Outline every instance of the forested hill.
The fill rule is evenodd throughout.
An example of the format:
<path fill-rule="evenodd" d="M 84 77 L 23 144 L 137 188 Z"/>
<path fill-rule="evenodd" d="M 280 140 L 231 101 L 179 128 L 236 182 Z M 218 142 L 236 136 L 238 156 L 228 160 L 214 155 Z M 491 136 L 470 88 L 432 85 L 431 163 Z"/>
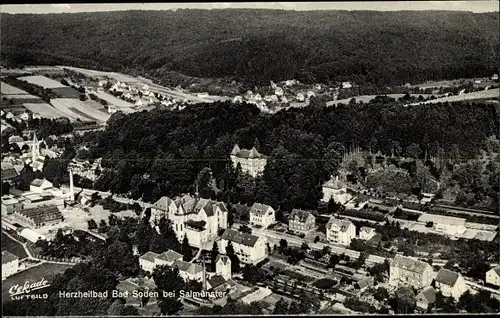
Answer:
<path fill-rule="evenodd" d="M 128 11 L 89 13 L 28 15 L 1 14 L 1 34 L 3 62 L 10 60 L 23 63 L 68 64 L 121 71 L 132 71 L 159 77 L 171 70 L 198 77 L 232 77 L 250 83 L 297 78 L 305 82 L 312 81 L 319 82 L 353 80 L 360 85 L 366 82 L 377 85 L 397 84 L 435 79 L 488 76 L 496 71 L 499 49 L 498 12 L 477 14 L 468 12 L 432 11 L 419 12 L 413 11 L 386 12 L 366 11 L 297 11 L 241 9 L 233 10 Z"/>

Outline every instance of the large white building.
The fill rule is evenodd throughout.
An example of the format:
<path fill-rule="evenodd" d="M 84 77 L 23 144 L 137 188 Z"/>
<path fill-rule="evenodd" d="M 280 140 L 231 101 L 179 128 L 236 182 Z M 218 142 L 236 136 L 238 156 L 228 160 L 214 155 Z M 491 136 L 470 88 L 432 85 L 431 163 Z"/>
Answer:
<path fill-rule="evenodd" d="M 7 251 L 2 251 L 2 280 L 6 279 L 6 278 L 15 274 L 19 269 L 19 258 L 11 253 Z"/>
<path fill-rule="evenodd" d="M 346 246 L 349 246 L 352 240 L 352 239 L 356 237 L 356 227 L 350 220 L 346 219 L 339 219 L 332 217 L 329 221 L 326 226 L 326 238 L 328 241 Z"/>
<path fill-rule="evenodd" d="M 463 234 L 466 230 L 466 225 L 465 227 L 466 220 L 465 218 L 461 218 L 439 215 L 424 213 L 418 218 L 418 222 L 426 223 L 432 222 L 434 229 L 439 232 L 443 234 L 453 236 Z"/>
<path fill-rule="evenodd" d="M 436 277 L 434 283 L 436 290 L 440 290 L 444 297 L 453 297 L 457 301 L 468 289 L 465 281 L 461 274 L 454 272 L 444 268 L 441 268 Z"/>
<path fill-rule="evenodd" d="M 266 157 L 258 152 L 254 147 L 250 150 L 244 149 L 240 149 L 236 144 L 230 154 L 230 157 L 235 169 L 239 163 L 243 173 L 249 174 L 253 177 L 257 177 L 258 175 L 262 174 L 265 168 L 267 161 Z"/>
<path fill-rule="evenodd" d="M 345 204 L 352 199 L 352 196 L 347 192 L 347 188 L 345 184 L 339 180 L 338 176 L 335 177 L 331 176 L 331 179 L 322 185 L 323 198 L 322 199 L 323 202 L 329 202 L 331 198 L 337 203 L 344 205 Z"/>
<path fill-rule="evenodd" d="M 252 225 L 259 225 L 266 228 L 276 222 L 275 215 L 275 210 L 271 206 L 258 203 L 254 203 L 249 212 L 249 220 Z"/>
<path fill-rule="evenodd" d="M 217 237 L 219 229 L 227 229 L 227 219 L 228 211 L 224 203 L 201 198 L 197 196 L 186 195 L 174 200 L 167 197 L 163 197 L 154 204 L 151 209 L 152 210 L 151 219 L 152 224 L 164 216 L 172 222 L 172 226 L 180 242 L 187 236 L 190 245 L 200 248 Z"/>
<path fill-rule="evenodd" d="M 152 273 L 156 266 L 161 266 L 165 265 L 172 266 L 175 261 L 183 259 L 183 255 L 179 253 L 172 250 L 169 250 L 161 254 L 155 253 L 150 251 L 142 255 L 139 259 L 139 264 L 141 269 L 148 272 Z"/>
<path fill-rule="evenodd" d="M 500 287 L 500 266 L 495 266 L 497 267 L 493 268 L 486 272 L 485 282 L 488 284 L 489 284 Z"/>
<path fill-rule="evenodd" d="M 231 261 L 228 256 L 224 255 L 218 255 L 216 259 L 216 268 L 215 270 L 216 274 L 221 276 L 226 280 L 231 280 L 232 276 L 231 263 Z"/>
<path fill-rule="evenodd" d="M 247 264 L 256 264 L 264 260 L 267 256 L 266 239 L 263 237 L 259 237 L 251 234 L 239 232 L 233 229 L 227 229 L 223 234 L 218 242 L 219 249 L 222 254 L 226 254 L 226 249 L 230 241 L 232 243 L 235 253 L 240 261 L 241 262 Z"/>
<path fill-rule="evenodd" d="M 398 255 L 396 255 L 390 265 L 389 283 L 394 286 L 405 285 L 411 286 L 417 289 L 423 288 L 430 285 L 434 278 L 433 268 L 428 263 L 409 257 Z"/>

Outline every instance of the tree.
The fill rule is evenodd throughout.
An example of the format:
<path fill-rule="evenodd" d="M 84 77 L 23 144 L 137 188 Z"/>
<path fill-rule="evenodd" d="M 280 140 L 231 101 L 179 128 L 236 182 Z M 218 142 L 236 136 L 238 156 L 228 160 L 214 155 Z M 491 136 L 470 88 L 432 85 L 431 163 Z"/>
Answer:
<path fill-rule="evenodd" d="M 413 143 L 406 148 L 406 152 L 407 156 L 414 159 L 418 159 L 420 156 L 422 152 L 422 151 L 419 145 L 414 143 Z"/>
<path fill-rule="evenodd" d="M 216 261 L 219 254 L 219 250 L 218 246 L 216 242 L 214 242 L 213 247 L 211 253 L 211 265 L 212 271 L 215 271 L 216 267 Z"/>
<path fill-rule="evenodd" d="M 243 269 L 243 279 L 255 285 L 255 284 L 264 280 L 265 276 L 261 269 L 253 265 L 246 265 Z"/>
<path fill-rule="evenodd" d="M 415 309 L 416 303 L 415 295 L 412 289 L 408 287 L 401 287 L 396 290 L 395 298 L 392 303 L 393 309 L 397 314 L 409 314 L 413 313 L 414 309 Z"/>
<path fill-rule="evenodd" d="M 182 252 L 184 261 L 190 261 L 193 257 L 193 253 L 190 245 L 189 244 L 187 236 L 185 236 L 183 240 L 182 247 Z"/>
<path fill-rule="evenodd" d="M 310 248 L 308 244 L 305 242 L 303 242 L 301 246 L 301 249 L 304 250 L 308 250 Z"/>
<path fill-rule="evenodd" d="M 180 277 L 178 267 L 172 268 L 166 265 L 155 267 L 152 275 L 156 285 L 159 293 L 158 302 L 158 306 L 160 309 L 162 314 L 173 315 L 180 311 L 182 307 L 182 304 L 179 299 L 180 295 L 180 291 L 185 288 L 185 284 L 184 280 Z M 172 293 L 176 296 L 172 297 L 164 297 L 163 291 L 168 295 Z"/>
<path fill-rule="evenodd" d="M 119 298 L 112 303 L 107 312 L 109 316 L 120 316 L 124 307 L 124 306 L 121 300 Z"/>
<path fill-rule="evenodd" d="M 231 269 L 233 273 L 236 273 L 240 271 L 240 263 L 239 259 L 235 253 L 234 248 L 231 241 L 229 241 L 226 248 L 226 254 L 229 258 L 231 262 Z"/>
<path fill-rule="evenodd" d="M 319 236 L 316 236 L 314 240 L 314 243 L 316 243 L 320 241 L 320 240 Z"/>
<path fill-rule="evenodd" d="M 91 219 L 87 221 L 88 225 L 88 229 L 91 230 L 97 229 L 98 227 L 98 226 L 94 219 Z"/>
<path fill-rule="evenodd" d="M 379 287 L 374 295 L 374 298 L 379 301 L 383 301 L 384 299 L 388 299 L 389 297 L 389 293 L 386 288 L 382 287 Z"/>
<path fill-rule="evenodd" d="M 282 298 L 281 297 L 275 305 L 275 307 L 273 311 L 273 314 L 276 315 L 283 314 L 281 315 L 289 314 L 289 303 Z"/>
<path fill-rule="evenodd" d="M 138 316 L 139 314 L 139 312 L 137 308 L 133 306 L 127 305 L 126 304 L 123 308 L 121 313 L 120 316 Z"/>
<path fill-rule="evenodd" d="M 246 225 L 241 225 L 239 229 L 240 232 L 245 233 L 251 234 L 252 233 L 252 229 Z"/>
<path fill-rule="evenodd" d="M 279 250 L 282 254 L 283 252 L 288 246 L 288 244 L 286 240 L 285 239 L 281 239 L 279 242 Z"/>

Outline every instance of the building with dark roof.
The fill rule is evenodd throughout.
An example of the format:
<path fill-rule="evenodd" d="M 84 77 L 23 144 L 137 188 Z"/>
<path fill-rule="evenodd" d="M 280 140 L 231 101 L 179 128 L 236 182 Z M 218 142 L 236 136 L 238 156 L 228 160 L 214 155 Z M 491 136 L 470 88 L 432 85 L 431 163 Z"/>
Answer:
<path fill-rule="evenodd" d="M 254 146 L 251 150 L 244 149 L 240 149 L 238 145 L 236 144 L 230 154 L 231 161 L 233 162 L 234 168 L 237 168 L 238 164 L 241 166 L 242 172 L 250 175 L 254 178 L 262 174 L 265 168 L 267 161 L 266 156 L 258 152 Z"/>
<path fill-rule="evenodd" d="M 8 277 L 13 275 L 18 272 L 19 268 L 19 258 L 13 254 L 7 251 L 2 251 L 2 280 L 6 279 Z"/>
<path fill-rule="evenodd" d="M 297 209 L 293 209 L 288 218 L 289 222 L 289 230 L 299 232 L 307 232 L 312 230 L 315 228 L 315 224 L 316 218 L 311 212 Z"/>
<path fill-rule="evenodd" d="M 59 209 L 56 205 L 47 205 L 43 206 L 40 206 L 33 208 L 19 210 L 14 212 L 13 215 L 17 222 L 27 227 L 35 228 L 39 228 L 39 227 L 57 224 L 63 221 L 63 217 Z"/>
<path fill-rule="evenodd" d="M 452 297 L 457 301 L 468 289 L 465 281 L 461 274 L 444 268 L 441 268 L 436 277 L 434 281 L 434 287 L 439 291 L 446 297 Z"/>
<path fill-rule="evenodd" d="M 19 176 L 18 172 L 17 171 L 14 167 L 14 166 L 9 163 L 3 163 L 2 161 L 1 166 L 1 181 L 4 182 L 13 182 L 17 180 Z"/>
<path fill-rule="evenodd" d="M 242 263 L 251 264 L 256 264 L 267 258 L 267 251 L 265 238 L 246 233 L 242 233 L 233 229 L 226 229 L 218 242 L 220 252 L 226 255 L 226 249 L 229 243 L 231 243 L 236 254 Z"/>
<path fill-rule="evenodd" d="M 425 312 L 428 310 L 429 306 L 435 303 L 436 299 L 436 293 L 435 289 L 431 286 L 426 286 L 422 291 L 417 294 L 416 299 L 416 304 L 417 310 Z"/>
<path fill-rule="evenodd" d="M 215 275 L 213 276 L 207 280 L 207 289 L 209 290 L 220 291 L 218 290 L 223 291 L 227 282 L 225 278 L 220 275 Z"/>
<path fill-rule="evenodd" d="M 434 276 L 433 268 L 427 263 L 413 258 L 400 255 L 396 255 L 394 259 L 391 261 L 389 283 L 394 286 L 405 285 L 411 286 L 418 289 L 428 286 L 432 283 Z"/>

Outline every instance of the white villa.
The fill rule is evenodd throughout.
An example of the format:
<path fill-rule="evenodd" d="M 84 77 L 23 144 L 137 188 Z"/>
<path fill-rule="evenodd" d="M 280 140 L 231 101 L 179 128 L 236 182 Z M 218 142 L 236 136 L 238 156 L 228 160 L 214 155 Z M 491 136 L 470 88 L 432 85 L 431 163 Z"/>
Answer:
<path fill-rule="evenodd" d="M 254 203 L 249 212 L 249 217 L 251 225 L 259 225 L 265 228 L 276 222 L 275 215 L 275 210 L 271 206 L 258 203 Z"/>
<path fill-rule="evenodd" d="M 154 269 L 157 265 L 158 266 L 166 265 L 171 266 L 175 261 L 183 259 L 183 255 L 172 250 L 169 250 L 161 254 L 155 253 L 150 251 L 142 255 L 139 259 L 139 265 L 142 270 L 152 273 Z"/>
<path fill-rule="evenodd" d="M 236 168 L 239 162 L 243 173 L 247 173 L 253 177 L 257 177 L 258 175 L 262 174 L 265 168 L 267 162 L 266 157 L 258 152 L 254 147 L 250 150 L 244 149 L 240 149 L 236 144 L 230 154 L 231 161 L 233 162 L 233 166 Z"/>
<path fill-rule="evenodd" d="M 172 227 L 181 242 L 186 235 L 190 245 L 200 248 L 217 237 L 218 230 L 228 228 L 227 219 L 228 211 L 224 203 L 201 198 L 198 195 L 192 196 L 188 194 L 173 200 L 167 197 L 163 197 L 154 204 L 151 209 L 151 217 L 150 221 L 152 225 L 163 216 L 164 216 L 172 222 Z"/>
<path fill-rule="evenodd" d="M 221 276 L 226 280 L 231 280 L 232 276 L 231 263 L 231 261 L 228 256 L 219 254 L 216 259 L 216 274 Z"/>
<path fill-rule="evenodd" d="M 335 177 L 331 176 L 330 180 L 326 182 L 322 185 L 323 198 L 322 199 L 323 202 L 329 202 L 331 198 L 337 203 L 344 205 L 345 204 L 352 199 L 352 196 L 347 192 L 347 188 L 345 184 L 341 181 L 340 181 L 338 176 Z"/>
<path fill-rule="evenodd" d="M 326 226 L 326 239 L 334 243 L 339 244 L 346 246 L 349 246 L 352 240 L 352 239 L 356 237 L 356 227 L 350 220 L 346 219 L 339 219 L 332 217 L 329 221 Z"/>
<path fill-rule="evenodd" d="M 497 267 L 493 268 L 486 272 L 485 282 L 488 284 L 489 284 L 500 287 L 500 266 L 495 266 Z"/>
<path fill-rule="evenodd" d="M 227 229 L 223 234 L 218 242 L 219 249 L 222 254 L 226 254 L 226 249 L 229 242 L 232 243 L 235 253 L 241 262 L 247 264 L 256 264 L 264 260 L 267 256 L 266 239 L 263 237 L 259 237 L 251 234 L 241 233 L 233 229 Z"/>

